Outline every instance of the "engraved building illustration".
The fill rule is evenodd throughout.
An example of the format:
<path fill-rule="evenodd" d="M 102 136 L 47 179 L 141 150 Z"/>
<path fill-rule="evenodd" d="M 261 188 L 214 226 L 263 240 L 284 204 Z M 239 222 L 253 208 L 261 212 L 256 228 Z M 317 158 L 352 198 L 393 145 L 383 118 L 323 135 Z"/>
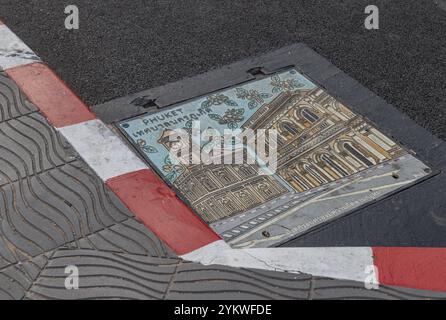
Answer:
<path fill-rule="evenodd" d="M 232 215 L 248 210 L 288 192 L 288 189 L 271 176 L 259 175 L 259 167 L 255 165 L 242 164 L 240 165 L 214 164 L 210 165 L 199 164 L 193 165 L 185 166 L 184 172 L 175 180 L 174 186 L 179 189 L 190 204 L 200 215 L 206 222 L 213 222 Z M 167 139 L 169 132 L 165 130 L 159 141 L 165 147 L 169 150 L 172 148 L 172 142 Z"/>
<path fill-rule="evenodd" d="M 245 122 L 243 127 L 255 129 L 262 128 L 275 128 L 278 133 L 278 173 L 295 191 L 300 192 L 332 182 L 388 160 L 401 156 L 405 151 L 339 102 L 321 89 L 317 88 L 312 90 L 288 91 L 281 94 L 269 104 L 258 110 L 249 120 Z"/>
<path fill-rule="evenodd" d="M 243 124 L 242 128 L 261 129 L 276 129 L 278 133 L 278 151 L 277 176 L 263 176 L 258 174 L 259 168 L 255 165 L 188 165 L 174 183 L 193 208 L 198 212 L 205 221 L 212 222 L 246 211 L 289 192 L 290 188 L 299 193 L 340 179 L 390 159 L 400 156 L 404 151 L 397 145 L 322 90 L 317 88 L 312 90 L 287 91 L 280 94 L 270 103 L 261 107 Z M 168 150 L 175 144 L 167 138 L 170 131 L 166 129 L 158 141 Z"/>
<path fill-rule="evenodd" d="M 424 164 L 362 117 L 358 115 L 297 71 L 293 69 L 239 85 L 162 110 L 122 121 L 120 127 L 165 181 L 172 185 L 179 196 L 216 232 L 233 247 L 242 248 L 261 247 L 277 245 L 320 224 L 333 219 L 405 186 L 430 173 Z M 221 135 L 228 129 L 235 135 L 254 133 L 254 142 L 269 142 L 271 128 L 277 133 L 276 154 L 271 154 L 272 147 L 266 146 L 267 159 L 256 153 L 251 138 L 246 146 L 233 148 L 237 144 L 225 136 L 220 136 L 209 141 L 192 129 L 197 126 L 200 130 L 213 129 Z M 262 165 L 249 163 L 237 164 L 225 161 L 220 165 L 218 160 L 209 165 L 202 162 L 203 153 L 214 160 L 229 155 L 239 159 L 241 155 L 255 155 Z M 187 153 L 180 163 L 173 161 L 172 156 L 190 145 L 172 135 L 178 135 L 177 129 L 183 129 L 194 143 L 193 153 Z M 212 152 L 220 141 L 223 151 Z M 266 162 L 269 170 L 263 171 Z M 193 121 L 200 121 L 199 126 Z"/>

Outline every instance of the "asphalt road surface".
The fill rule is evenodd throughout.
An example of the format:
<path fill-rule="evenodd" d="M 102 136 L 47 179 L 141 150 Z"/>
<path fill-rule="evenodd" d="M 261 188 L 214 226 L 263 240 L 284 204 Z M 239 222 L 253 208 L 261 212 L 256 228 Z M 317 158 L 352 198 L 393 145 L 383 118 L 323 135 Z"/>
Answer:
<path fill-rule="evenodd" d="M 178 1 L 110 0 L 97 1 L 89 0 L 32 0 L 26 1 L 0 0 L 0 17 L 88 103 L 92 105 L 200 73 L 254 55 L 260 54 L 291 43 L 304 42 L 331 62 L 442 139 L 446 139 L 446 6 L 444 0 L 409 1 L 405 0 L 375 1 L 380 13 L 380 30 L 365 30 L 364 25 L 364 9 L 371 1 L 340 1 L 308 0 L 262 1 L 242 0 L 238 1 L 216 0 L 201 1 L 193 0 Z M 69 4 L 76 4 L 80 11 L 80 30 L 72 31 L 64 29 L 64 8 Z"/>

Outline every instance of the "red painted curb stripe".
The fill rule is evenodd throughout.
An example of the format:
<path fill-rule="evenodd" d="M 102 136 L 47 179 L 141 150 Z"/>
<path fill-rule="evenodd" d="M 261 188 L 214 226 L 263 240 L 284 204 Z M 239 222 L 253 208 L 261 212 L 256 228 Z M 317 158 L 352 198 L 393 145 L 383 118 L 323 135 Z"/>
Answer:
<path fill-rule="evenodd" d="M 106 183 L 132 212 L 151 230 L 173 250 L 179 255 L 183 255 L 215 241 L 220 240 L 220 237 L 182 202 L 175 194 L 152 170 L 145 169 L 109 179 Z"/>
<path fill-rule="evenodd" d="M 393 285 L 421 289 L 437 291 L 446 291 L 446 248 L 420 248 L 410 247 L 406 248 L 390 247 L 373 247 L 374 263 L 378 270 L 378 275 L 379 283 L 387 285 Z"/>
<path fill-rule="evenodd" d="M 35 63 L 13 68 L 6 71 L 9 77 L 12 78 L 27 96 L 30 101 L 36 105 L 47 118 L 52 125 L 56 127 L 62 127 L 94 119 L 97 118 L 89 109 L 65 84 L 54 72 L 45 65 L 40 63 Z"/>

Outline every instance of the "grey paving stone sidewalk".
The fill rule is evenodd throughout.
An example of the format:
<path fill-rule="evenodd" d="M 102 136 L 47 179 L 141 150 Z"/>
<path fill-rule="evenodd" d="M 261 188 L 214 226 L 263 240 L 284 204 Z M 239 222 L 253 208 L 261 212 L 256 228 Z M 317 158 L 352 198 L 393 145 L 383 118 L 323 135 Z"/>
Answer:
<path fill-rule="evenodd" d="M 445 294 L 417 290 L 385 287 L 376 290 L 366 290 L 363 284 L 351 281 L 343 281 L 293 274 L 229 268 L 221 266 L 206 266 L 185 262 L 177 258 L 161 258 L 148 255 L 89 249 L 72 249 L 64 247 L 38 256 L 20 263 L 14 264 L 0 270 L 0 299 L 157 299 L 196 299 L 203 300 L 226 299 L 373 299 L 445 299 Z M 79 269 L 79 290 L 69 290 L 65 289 L 65 268 L 69 265 L 76 265 Z"/>
<path fill-rule="evenodd" d="M 217 266 L 205 266 L 181 261 L 153 234 L 134 218 L 131 214 L 83 162 L 65 141 L 48 124 L 44 118 L 9 79 L 0 72 L 0 299 L 309 299 L 352 298 L 383 299 L 446 298 L 446 294 L 441 294 L 396 288 L 382 288 L 378 290 L 366 290 L 361 283 L 315 278 L 311 276 L 253 270 L 246 270 Z M 67 290 L 64 285 L 66 277 L 65 268 L 69 265 L 75 265 L 79 268 L 80 280 L 80 290 Z"/>

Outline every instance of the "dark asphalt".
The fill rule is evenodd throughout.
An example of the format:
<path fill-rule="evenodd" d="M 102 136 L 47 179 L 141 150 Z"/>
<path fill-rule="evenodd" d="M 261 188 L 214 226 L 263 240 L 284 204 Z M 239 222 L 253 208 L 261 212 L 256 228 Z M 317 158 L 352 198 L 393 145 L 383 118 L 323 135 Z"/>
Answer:
<path fill-rule="evenodd" d="M 331 62 L 442 139 L 446 139 L 446 6 L 444 0 L 409 1 L 405 0 L 373 1 L 380 8 L 380 30 L 369 31 L 364 28 L 364 9 L 371 1 L 295 1 L 241 1 L 213 0 L 206 1 L 74 0 L 32 0 L 28 1 L 0 0 L 0 18 L 46 61 L 87 102 L 91 105 L 207 71 L 252 55 L 260 54 L 291 43 L 304 42 Z M 64 28 L 64 7 L 69 4 L 76 4 L 80 10 L 80 31 L 69 31 Z"/>

